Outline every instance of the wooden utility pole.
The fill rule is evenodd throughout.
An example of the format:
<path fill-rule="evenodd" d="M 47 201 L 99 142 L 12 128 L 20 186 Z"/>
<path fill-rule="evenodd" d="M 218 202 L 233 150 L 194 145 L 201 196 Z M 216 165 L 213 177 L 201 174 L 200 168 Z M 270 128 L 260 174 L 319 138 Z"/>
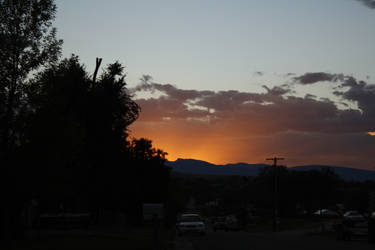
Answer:
<path fill-rule="evenodd" d="M 273 221 L 272 228 L 275 233 L 277 230 L 278 211 L 278 184 L 277 165 L 277 161 L 280 160 L 284 160 L 284 158 L 281 158 L 275 157 L 273 158 L 268 158 L 265 160 L 269 160 L 273 161 L 274 179 L 274 184 L 273 203 Z"/>

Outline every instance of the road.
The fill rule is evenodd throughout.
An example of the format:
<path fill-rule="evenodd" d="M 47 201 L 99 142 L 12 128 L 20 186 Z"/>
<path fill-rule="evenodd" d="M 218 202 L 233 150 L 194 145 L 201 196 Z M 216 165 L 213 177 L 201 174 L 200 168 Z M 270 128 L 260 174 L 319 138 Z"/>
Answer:
<path fill-rule="evenodd" d="M 271 250 L 275 249 L 280 250 L 333 250 L 337 249 L 344 250 L 375 250 L 375 245 L 368 243 L 365 239 L 361 240 L 345 241 L 337 240 L 332 236 L 325 236 L 307 235 L 301 232 L 259 233 L 236 232 L 208 232 L 206 236 L 193 235 L 183 236 L 177 239 L 177 250 L 249 250 Z"/>

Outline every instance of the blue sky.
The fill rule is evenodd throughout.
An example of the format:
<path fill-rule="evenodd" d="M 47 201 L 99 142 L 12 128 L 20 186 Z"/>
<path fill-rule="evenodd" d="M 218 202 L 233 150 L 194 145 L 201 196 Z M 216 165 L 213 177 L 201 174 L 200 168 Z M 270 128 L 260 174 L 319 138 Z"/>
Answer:
<path fill-rule="evenodd" d="M 110 63 L 117 59 L 127 67 L 129 87 L 135 86 L 142 74 L 150 74 L 156 82 L 169 83 L 185 89 L 193 89 L 263 91 L 261 85 L 266 84 L 272 86 L 284 81 L 282 75 L 286 73 L 325 72 L 353 75 L 360 79 L 375 78 L 375 11 L 354 0 L 298 0 L 238 1 L 210 0 L 168 1 L 138 0 L 134 1 L 116 0 L 77 0 L 73 1 L 57 0 L 58 10 L 55 24 L 58 29 L 58 34 L 64 41 L 64 56 L 68 56 L 72 53 L 78 54 L 91 71 L 94 67 L 95 57 L 103 57 L 103 63 Z M 262 77 L 253 75 L 257 71 L 265 73 Z"/>

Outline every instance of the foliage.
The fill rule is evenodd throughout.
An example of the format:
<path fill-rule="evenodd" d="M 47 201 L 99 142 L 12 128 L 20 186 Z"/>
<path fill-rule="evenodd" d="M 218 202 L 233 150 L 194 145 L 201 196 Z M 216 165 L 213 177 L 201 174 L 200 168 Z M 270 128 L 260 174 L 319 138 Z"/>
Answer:
<path fill-rule="evenodd" d="M 193 197 L 197 202 L 197 208 L 208 213 L 208 215 L 215 215 L 235 213 L 242 209 L 246 209 L 260 215 L 264 215 L 271 216 L 273 206 L 275 185 L 275 168 L 270 166 L 263 169 L 257 177 L 223 176 L 195 176 L 174 175 L 171 181 L 176 189 L 182 197 L 176 196 L 175 200 L 181 212 L 189 197 Z M 295 216 L 303 214 L 304 211 L 311 213 L 319 209 L 324 208 L 337 209 L 336 204 L 343 204 L 346 208 L 361 211 L 367 211 L 369 207 L 369 192 L 375 188 L 375 183 L 353 183 L 340 180 L 338 176 L 330 169 L 326 169 L 311 171 L 296 171 L 290 170 L 285 167 L 278 167 L 277 172 L 277 201 L 279 212 L 281 216 Z M 212 208 L 204 205 L 213 201 L 218 201 L 218 206 Z"/>
<path fill-rule="evenodd" d="M 41 68 L 55 63 L 60 56 L 62 41 L 56 38 L 56 29 L 52 27 L 52 22 L 55 17 L 56 7 L 53 0 L 0 0 L 0 123 L 0 165 L 2 166 L 1 187 L 4 206 L 0 209 L 1 219 L 0 223 L 6 225 L 1 229 L 0 236 L 6 236 L 10 230 L 10 218 L 21 211 L 19 209 L 25 197 L 20 194 L 21 190 L 26 186 L 29 169 L 23 167 L 25 163 L 23 147 L 26 139 L 24 133 L 27 129 L 29 116 L 32 112 L 27 94 L 28 80 L 32 74 Z M 9 190 L 13 191 L 18 199 L 12 196 Z"/>
<path fill-rule="evenodd" d="M 140 108 L 133 100 L 126 87 L 124 68 L 119 62 L 109 64 L 94 81 L 76 56 L 72 54 L 70 58 L 59 61 L 61 52 L 62 40 L 56 39 L 56 30 L 52 25 L 56 11 L 56 6 L 53 0 L 0 0 L 0 163 L 3 167 L 2 181 L 5 204 L 0 211 L 0 222 L 6 224 L 4 230 L 19 226 L 10 222 L 8 218 L 20 218 L 27 203 L 32 197 L 41 201 L 39 209 L 43 212 L 55 212 L 62 206 L 71 211 L 90 210 L 98 218 L 103 210 L 127 212 L 130 217 L 140 219 L 140 203 L 145 202 L 167 202 L 169 169 L 164 165 L 167 153 L 153 147 L 152 142 L 146 139 L 134 139 L 130 141 L 128 128 L 138 117 Z M 6 189 L 16 191 L 12 195 Z"/>
<path fill-rule="evenodd" d="M 30 75 L 41 67 L 55 63 L 59 58 L 61 50 L 62 40 L 56 39 L 56 29 L 52 27 L 52 20 L 55 18 L 56 6 L 52 0 L 0 0 L 0 108 L 1 151 L 5 154 L 14 147 L 15 142 L 21 140 L 20 135 L 20 130 L 16 129 L 25 126 L 18 124 L 22 122 L 25 113 L 28 108 L 27 97 L 25 90 L 27 86 L 27 79 Z"/>
<path fill-rule="evenodd" d="M 91 210 L 94 214 L 104 209 L 127 211 L 140 220 L 139 207 L 142 202 L 166 202 L 168 185 L 169 169 L 164 165 L 167 153 L 154 148 L 151 141 L 143 138 L 128 140 L 128 126 L 137 119 L 140 109 L 138 105 L 132 100 L 126 88 L 124 69 L 118 62 L 107 66 L 96 82 L 92 81 L 84 66 L 80 64 L 78 57 L 73 56 L 47 68 L 41 72 L 31 81 L 29 90 L 30 104 L 33 108 L 33 113 L 30 117 L 28 129 L 26 133 L 27 142 L 24 147 L 26 161 L 36 166 L 30 174 L 36 182 L 34 192 L 39 193 L 44 200 L 50 204 L 45 204 L 45 209 L 56 207 L 61 200 L 66 201 L 69 196 L 69 207 L 79 207 Z"/>
<path fill-rule="evenodd" d="M 137 173 L 133 175 L 140 177 L 133 185 L 138 186 L 139 196 L 144 198 L 145 201 L 149 203 L 164 201 L 165 202 L 167 198 L 168 188 L 169 168 L 165 166 L 166 157 L 167 153 L 159 149 L 152 148 L 152 141 L 144 138 L 139 139 L 133 139 L 130 144 L 129 149 L 131 155 L 132 163 L 134 166 Z"/>

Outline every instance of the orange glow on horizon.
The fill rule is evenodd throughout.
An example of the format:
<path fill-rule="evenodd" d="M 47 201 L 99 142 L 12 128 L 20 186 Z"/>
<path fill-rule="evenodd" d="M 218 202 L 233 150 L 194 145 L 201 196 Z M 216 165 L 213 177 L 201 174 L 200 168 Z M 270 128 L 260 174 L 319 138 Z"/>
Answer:
<path fill-rule="evenodd" d="M 202 144 L 195 147 L 190 145 L 183 145 L 182 146 L 183 142 L 179 142 L 173 141 L 169 142 L 158 138 L 153 138 L 153 146 L 159 148 L 168 153 L 166 158 L 170 161 L 174 161 L 179 158 L 184 159 L 193 159 L 200 160 L 215 164 L 226 164 L 225 159 L 219 159 L 222 158 L 217 155 L 221 155 L 216 152 L 212 152 L 212 148 L 208 147 L 208 145 Z"/>
<path fill-rule="evenodd" d="M 268 135 L 254 133 L 244 136 L 237 134 L 238 128 L 234 129 L 223 130 L 215 128 L 188 126 L 182 123 L 167 123 L 163 121 L 161 122 L 138 122 L 131 126 L 131 136 L 135 138 L 146 138 L 152 140 L 153 147 L 160 149 L 169 154 L 165 157 L 170 161 L 174 161 L 179 158 L 184 159 L 192 159 L 204 161 L 214 164 L 221 165 L 240 162 L 250 164 L 267 163 L 266 158 L 277 156 L 281 156 L 286 159 L 282 164 L 288 166 L 309 165 L 313 164 L 326 165 L 332 165 L 367 169 L 366 168 L 371 160 L 365 161 L 358 164 L 355 157 L 349 153 L 345 153 L 341 150 L 328 153 L 321 148 L 328 150 L 335 148 L 336 143 L 324 144 L 320 139 L 308 138 L 308 143 L 300 138 L 298 134 L 291 140 L 286 140 L 285 137 L 280 137 L 276 134 Z M 375 131 L 371 131 L 366 133 L 371 136 L 375 136 Z M 366 159 L 367 152 L 364 152 L 364 159 Z"/>
<path fill-rule="evenodd" d="M 214 131 L 210 131 L 212 135 L 199 135 L 195 134 L 192 136 L 187 135 L 185 131 L 181 131 L 178 129 L 174 130 L 164 131 L 150 129 L 140 126 L 132 126 L 132 136 L 139 138 L 143 137 L 152 140 L 153 146 L 169 154 L 165 157 L 170 161 L 174 161 L 179 158 L 186 159 L 193 159 L 200 160 L 216 164 L 226 164 L 232 162 L 239 162 L 233 157 L 235 149 L 234 145 L 227 141 L 223 141 L 223 137 L 218 137 L 214 135 Z"/>

